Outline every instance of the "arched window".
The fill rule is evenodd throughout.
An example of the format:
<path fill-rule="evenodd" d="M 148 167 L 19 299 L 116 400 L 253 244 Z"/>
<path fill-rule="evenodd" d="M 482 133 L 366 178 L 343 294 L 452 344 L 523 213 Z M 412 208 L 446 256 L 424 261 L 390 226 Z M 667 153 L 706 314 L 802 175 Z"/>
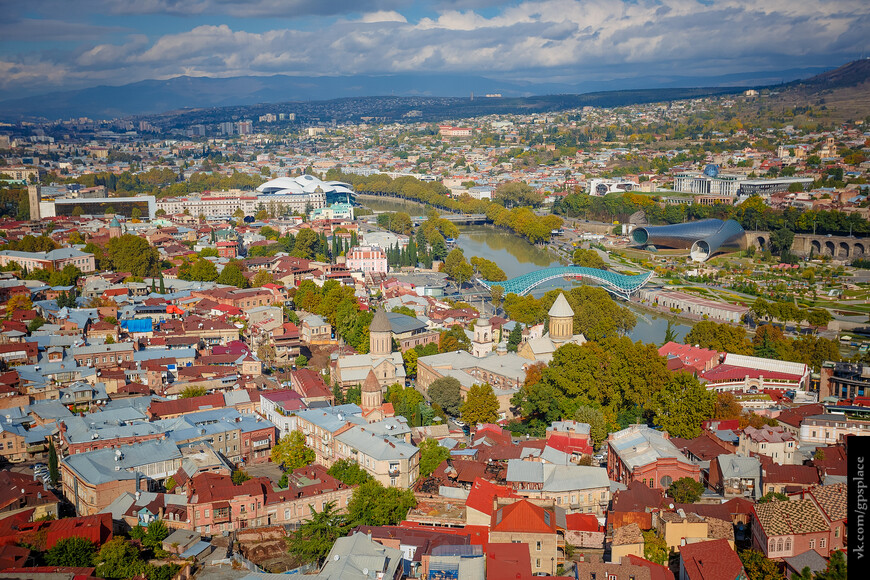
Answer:
<path fill-rule="evenodd" d="M 660 479 L 660 483 L 662 488 L 665 489 L 669 488 L 673 482 L 672 478 L 668 475 L 664 476 Z"/>
<path fill-rule="evenodd" d="M 791 538 L 786 538 L 785 543 L 785 548 L 784 548 L 786 552 L 790 552 L 792 548 L 791 542 Z"/>
<path fill-rule="evenodd" d="M 773 539 L 772 538 L 769 542 L 769 552 L 771 553 L 776 551 L 776 541 Z"/>
<path fill-rule="evenodd" d="M 777 552 L 779 552 L 783 551 L 783 540 L 784 539 L 780 538 L 777 543 Z"/>

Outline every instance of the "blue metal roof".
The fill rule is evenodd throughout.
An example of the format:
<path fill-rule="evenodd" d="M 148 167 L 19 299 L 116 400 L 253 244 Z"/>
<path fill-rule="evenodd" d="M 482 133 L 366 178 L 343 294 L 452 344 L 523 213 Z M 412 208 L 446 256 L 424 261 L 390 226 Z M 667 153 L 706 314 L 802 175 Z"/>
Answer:
<path fill-rule="evenodd" d="M 599 283 L 607 290 L 620 296 L 627 298 L 647 283 L 652 276 L 652 272 L 635 275 L 626 275 L 599 269 L 576 266 L 566 266 L 541 269 L 506 281 L 495 282 L 495 281 L 480 280 L 481 283 L 488 287 L 498 285 L 504 288 L 504 294 L 512 293 L 523 296 L 539 285 L 547 281 L 568 276 L 580 276 L 594 280 Z"/>

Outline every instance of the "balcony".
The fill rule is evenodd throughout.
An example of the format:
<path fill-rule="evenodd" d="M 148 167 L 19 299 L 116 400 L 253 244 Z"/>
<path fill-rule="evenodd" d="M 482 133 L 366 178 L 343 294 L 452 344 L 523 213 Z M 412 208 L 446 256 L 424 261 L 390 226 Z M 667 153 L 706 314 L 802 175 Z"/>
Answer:
<path fill-rule="evenodd" d="M 215 509 L 213 516 L 213 523 L 217 524 L 221 523 L 230 522 L 231 520 L 230 511 L 228 507 L 223 509 Z"/>

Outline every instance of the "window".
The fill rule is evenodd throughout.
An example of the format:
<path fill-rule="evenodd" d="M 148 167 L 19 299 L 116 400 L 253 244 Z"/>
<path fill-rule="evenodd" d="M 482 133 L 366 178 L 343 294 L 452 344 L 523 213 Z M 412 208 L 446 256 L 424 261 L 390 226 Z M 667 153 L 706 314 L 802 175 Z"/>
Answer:
<path fill-rule="evenodd" d="M 840 537 L 840 526 L 836 527 L 834 532 L 834 536 L 838 538 Z"/>
<path fill-rule="evenodd" d="M 542 549 L 542 542 L 540 541 L 536 541 L 536 551 L 541 551 Z"/>
<path fill-rule="evenodd" d="M 827 539 L 823 538 L 819 540 L 819 547 L 822 548 L 826 548 L 826 540 Z"/>
<path fill-rule="evenodd" d="M 791 538 L 786 538 L 785 543 L 785 551 L 789 552 L 792 549 Z"/>
<path fill-rule="evenodd" d="M 536 560 L 536 568 L 541 568 L 541 560 L 542 559 L 538 558 Z"/>
<path fill-rule="evenodd" d="M 771 553 L 776 551 L 776 542 L 773 538 L 769 542 L 768 551 Z"/>
<path fill-rule="evenodd" d="M 812 539 L 810 540 L 808 545 L 809 549 L 814 549 L 815 547 L 815 541 L 816 540 Z"/>
<path fill-rule="evenodd" d="M 209 516 L 209 510 L 207 509 L 205 510 L 204 511 L 204 517 L 208 518 Z"/>

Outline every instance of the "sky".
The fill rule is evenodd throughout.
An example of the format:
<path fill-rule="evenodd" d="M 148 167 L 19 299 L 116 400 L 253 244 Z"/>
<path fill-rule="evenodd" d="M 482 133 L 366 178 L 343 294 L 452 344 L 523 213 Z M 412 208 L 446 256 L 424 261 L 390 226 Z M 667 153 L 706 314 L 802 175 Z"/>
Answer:
<path fill-rule="evenodd" d="M 146 79 L 166 79 L 182 75 L 220 77 L 281 74 L 314 75 L 393 74 L 403 73 L 470 74 L 515 81 L 575 83 L 584 80 L 610 80 L 652 75 L 715 75 L 821 66 L 831 68 L 866 55 L 870 46 L 870 2 L 863 0 L 557 0 L 506 2 L 495 0 L 247 0 L 0 0 L 5 12 L 0 27 L 0 99 L 101 85 L 119 85 Z"/>

